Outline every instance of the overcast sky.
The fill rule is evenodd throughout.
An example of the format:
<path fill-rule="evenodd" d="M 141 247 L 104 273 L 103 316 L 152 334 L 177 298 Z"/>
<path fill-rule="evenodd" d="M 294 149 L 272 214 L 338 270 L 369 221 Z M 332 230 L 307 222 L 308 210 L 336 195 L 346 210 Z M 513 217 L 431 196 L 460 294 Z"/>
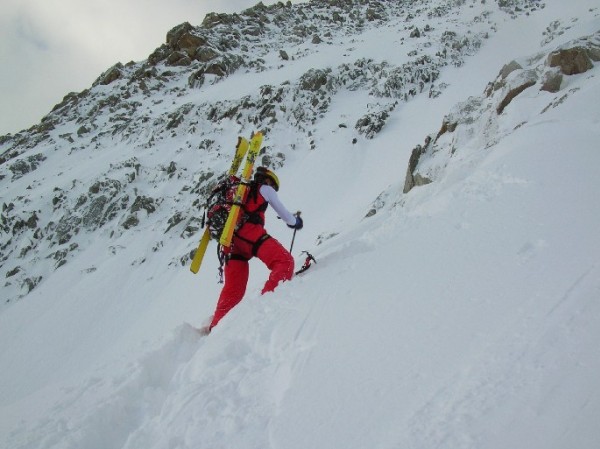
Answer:
<path fill-rule="evenodd" d="M 239 12 L 256 4 L 258 0 L 14 0 L 1 0 L 0 27 L 0 135 L 12 134 L 36 124 L 68 93 L 81 91 L 89 87 L 102 72 L 118 62 L 140 61 L 145 59 L 166 40 L 166 33 L 175 26 L 186 21 L 199 26 L 208 12 Z M 276 2 L 264 0 L 266 6 Z"/>

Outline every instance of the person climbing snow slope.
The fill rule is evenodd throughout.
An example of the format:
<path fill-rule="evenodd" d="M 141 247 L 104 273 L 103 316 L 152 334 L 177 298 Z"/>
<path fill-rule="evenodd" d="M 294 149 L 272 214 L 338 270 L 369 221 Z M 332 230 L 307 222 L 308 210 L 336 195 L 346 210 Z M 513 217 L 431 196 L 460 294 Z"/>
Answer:
<path fill-rule="evenodd" d="M 209 329 L 209 333 L 229 311 L 241 301 L 245 293 L 249 276 L 249 260 L 256 257 L 264 263 L 271 272 L 262 290 L 262 294 L 273 291 L 280 283 L 291 279 L 294 272 L 294 260 L 290 252 L 277 240 L 268 234 L 265 228 L 265 212 L 270 204 L 280 218 L 292 229 L 299 230 L 303 228 L 303 221 L 298 214 L 294 215 L 288 211 L 278 197 L 278 193 L 280 185 L 279 180 L 274 172 L 264 167 L 259 167 L 256 172 L 246 201 L 244 205 L 244 211 L 247 217 L 243 224 L 234 234 L 232 246 L 224 249 L 225 264 L 224 273 L 225 279 Z"/>

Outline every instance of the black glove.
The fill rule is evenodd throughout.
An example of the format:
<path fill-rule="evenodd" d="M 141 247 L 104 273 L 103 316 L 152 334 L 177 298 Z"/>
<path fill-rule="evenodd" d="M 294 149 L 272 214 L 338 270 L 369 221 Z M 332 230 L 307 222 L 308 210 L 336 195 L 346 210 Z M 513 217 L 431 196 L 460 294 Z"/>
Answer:
<path fill-rule="evenodd" d="M 298 216 L 296 216 L 296 223 L 293 225 L 287 225 L 288 227 L 292 229 L 299 230 L 303 228 L 303 220 Z"/>

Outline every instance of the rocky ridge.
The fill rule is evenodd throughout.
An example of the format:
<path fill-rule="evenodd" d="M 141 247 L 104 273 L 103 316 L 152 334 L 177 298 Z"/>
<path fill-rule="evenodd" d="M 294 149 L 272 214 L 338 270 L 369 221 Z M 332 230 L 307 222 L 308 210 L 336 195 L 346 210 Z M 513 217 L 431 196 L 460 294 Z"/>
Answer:
<path fill-rule="evenodd" d="M 439 76 L 445 67 L 462 65 L 466 57 L 479 51 L 487 36 L 495 31 L 496 14 L 510 15 L 531 14 L 544 6 L 542 2 L 498 0 L 466 24 L 452 21 L 458 8 L 470 8 L 476 3 L 463 0 L 403 2 L 315 0 L 297 5 L 278 3 L 267 7 L 261 3 L 238 14 L 209 14 L 200 27 L 182 23 L 167 34 L 166 41 L 144 61 L 118 64 L 106 70 L 87 91 L 68 94 L 39 124 L 17 134 L 0 137 L 0 182 L 3 190 L 0 221 L 0 277 L 4 279 L 5 303 L 24 296 L 99 235 L 113 243 L 117 252 L 119 236 L 150 228 L 158 238 L 148 243 L 149 251 L 159 251 L 165 239 L 195 237 L 200 226 L 198 206 L 223 169 L 223 154 L 228 154 L 233 135 L 258 128 L 270 133 L 285 131 L 293 137 L 283 149 L 265 148 L 260 163 L 274 167 L 283 165 L 291 151 L 322 150 L 312 138 L 314 128 L 330 108 L 331 102 L 341 90 L 366 91 L 374 99 L 354 125 L 355 139 L 374 139 L 398 104 L 420 95 L 437 96 L 445 87 Z M 370 32 L 382 26 L 396 29 L 398 38 L 394 45 L 404 55 L 399 62 L 380 59 L 354 51 L 362 33 Z M 233 76 L 248 76 L 268 71 L 285 71 L 291 75 L 276 85 L 262 85 L 252 92 L 226 98 L 210 98 L 210 90 L 226 84 Z M 335 47 L 347 53 L 347 62 L 339 65 L 324 64 L 301 73 L 293 72 L 293 63 Z M 186 252 L 170 262 L 178 265 L 187 263 L 190 257 Z M 39 169 L 50 163 L 62 169 L 53 173 Z M 154 219 L 159 210 L 171 217 L 165 222 Z M 416 175 L 433 178 L 432 174 L 417 171 Z M 172 147 L 184 137 L 185 144 Z M 94 270 L 92 263 L 81 270 Z M 142 254 L 136 263 L 144 263 Z"/>

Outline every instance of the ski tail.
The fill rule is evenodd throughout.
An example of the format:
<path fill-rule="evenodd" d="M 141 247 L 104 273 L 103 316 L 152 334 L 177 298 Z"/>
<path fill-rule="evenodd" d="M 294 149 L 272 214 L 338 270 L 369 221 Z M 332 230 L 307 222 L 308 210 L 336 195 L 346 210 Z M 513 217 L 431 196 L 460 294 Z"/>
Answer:
<path fill-rule="evenodd" d="M 205 228 L 202 237 L 192 260 L 190 267 L 190 271 L 195 274 L 197 274 L 199 270 L 210 239 L 210 232 L 208 228 Z"/>

